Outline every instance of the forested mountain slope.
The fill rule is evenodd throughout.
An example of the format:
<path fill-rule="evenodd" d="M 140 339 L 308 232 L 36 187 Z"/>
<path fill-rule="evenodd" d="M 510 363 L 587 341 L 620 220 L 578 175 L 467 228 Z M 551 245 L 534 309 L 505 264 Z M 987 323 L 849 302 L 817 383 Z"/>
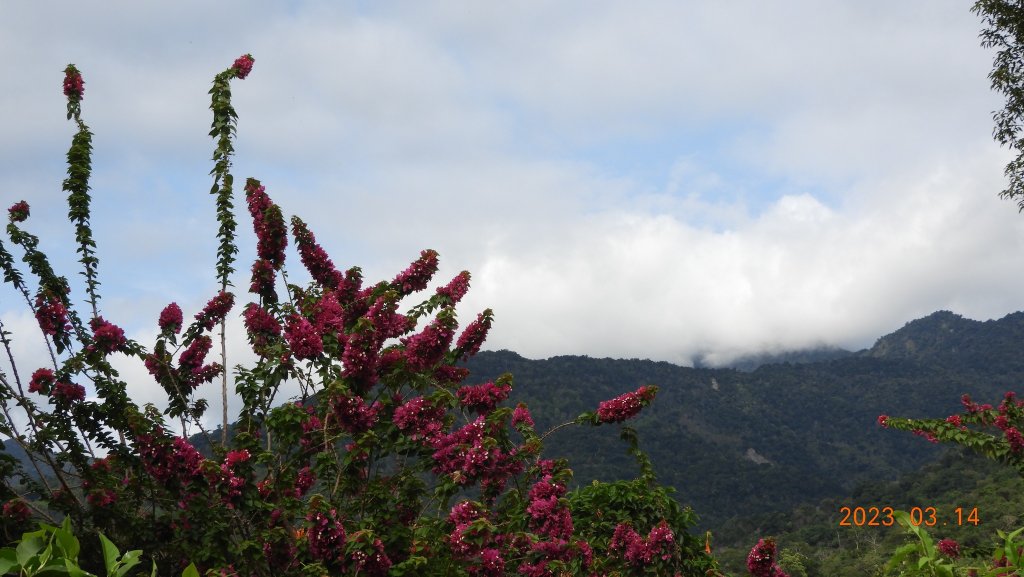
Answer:
<path fill-rule="evenodd" d="M 510 372 L 515 376 L 513 401 L 528 401 L 540 430 L 568 421 L 604 400 L 649 383 L 661 387 L 657 401 L 633 423 L 663 483 L 676 487 L 678 499 L 696 509 L 705 526 L 712 527 L 733 516 L 788 509 L 798 504 L 849 494 L 858 484 L 892 479 L 937 458 L 939 448 L 909 434 L 882 429 L 875 423 L 879 414 L 912 417 L 942 417 L 960 411 L 960 395 L 968 391 L 978 401 L 994 402 L 1024 381 L 1024 313 L 1014 313 L 996 321 L 977 322 L 943 311 L 912 322 L 880 340 L 870 349 L 824 362 L 764 365 L 749 373 L 731 369 L 693 369 L 661 362 L 564 356 L 532 361 L 509 351 L 483 352 L 469 362 L 472 383 Z M 579 482 L 632 476 L 636 471 L 613 427 L 564 429 L 548 439 L 548 455 L 569 457 Z"/>

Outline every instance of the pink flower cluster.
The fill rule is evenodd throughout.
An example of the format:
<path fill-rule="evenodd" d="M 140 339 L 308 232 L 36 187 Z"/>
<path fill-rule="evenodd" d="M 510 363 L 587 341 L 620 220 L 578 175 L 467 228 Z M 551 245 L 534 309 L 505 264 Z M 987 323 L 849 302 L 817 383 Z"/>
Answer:
<path fill-rule="evenodd" d="M 380 539 L 376 537 L 371 543 L 363 535 L 356 535 L 356 543 L 363 541 L 359 548 L 351 552 L 350 559 L 354 575 L 365 575 L 369 577 L 385 577 L 393 564 L 385 551 L 384 545 Z"/>
<path fill-rule="evenodd" d="M 422 441 L 430 445 L 440 436 L 444 429 L 445 408 L 435 405 L 429 400 L 423 397 L 416 397 L 399 406 L 393 412 L 393 423 L 410 438 L 415 441 Z"/>
<path fill-rule="evenodd" d="M 40 368 L 33 372 L 29 383 L 28 392 L 35 393 L 47 394 L 55 381 L 55 375 L 52 369 Z"/>
<path fill-rule="evenodd" d="M 958 558 L 960 554 L 959 545 L 955 540 L 947 538 L 938 541 L 937 548 L 941 554 L 952 559 Z"/>
<path fill-rule="evenodd" d="M 183 314 L 181 309 L 177 303 L 172 302 L 161 311 L 158 321 L 158 325 L 162 333 L 173 334 L 179 333 L 183 324 Z"/>
<path fill-rule="evenodd" d="M 58 401 L 69 404 L 73 402 L 82 402 L 85 398 L 85 391 L 84 387 L 78 384 L 67 381 L 59 381 L 51 388 L 51 397 Z"/>
<path fill-rule="evenodd" d="M 377 421 L 380 405 L 377 401 L 371 405 L 366 405 L 360 396 L 336 395 L 331 401 L 334 416 L 342 429 L 353 435 L 358 435 L 372 428 Z"/>
<path fill-rule="evenodd" d="M 527 406 L 523 403 L 519 403 L 513 411 L 511 422 L 514 427 L 521 425 L 533 428 L 535 425 L 529 410 Z"/>
<path fill-rule="evenodd" d="M 676 546 L 674 534 L 666 521 L 662 520 L 659 524 L 652 528 L 646 538 L 641 536 L 627 523 L 617 524 L 610 543 L 611 550 L 621 553 L 629 564 L 638 567 L 649 566 L 658 559 L 669 561 L 676 553 Z"/>
<path fill-rule="evenodd" d="M 245 478 L 236 473 L 235 469 L 241 464 L 250 460 L 251 456 L 248 450 L 243 449 L 227 452 L 224 460 L 216 474 L 210 474 L 210 484 L 219 488 L 222 502 L 230 509 L 242 494 L 242 489 L 245 484 Z"/>
<path fill-rule="evenodd" d="M 306 532 L 310 553 L 314 558 L 329 563 L 334 563 L 343 558 L 344 547 L 346 534 L 341 521 L 337 519 L 337 512 L 334 508 L 328 512 L 312 511 L 306 517 L 308 525 Z"/>
<path fill-rule="evenodd" d="M 253 220 L 253 226 L 257 239 L 257 259 L 253 266 L 251 292 L 269 297 L 274 295 L 275 271 L 280 270 L 284 263 L 287 244 L 287 227 L 280 209 L 265 192 L 265 188 L 257 180 L 249 178 L 245 186 L 247 204 Z"/>
<path fill-rule="evenodd" d="M 599 421 L 603 423 L 613 423 L 625 421 L 637 415 L 641 409 L 650 403 L 656 395 L 657 388 L 652 386 L 642 386 L 634 392 L 624 394 L 613 399 L 599 403 L 597 414 Z"/>
<path fill-rule="evenodd" d="M 309 466 L 301 468 L 297 475 L 294 487 L 294 493 L 295 498 L 300 498 L 316 483 L 316 475 Z"/>
<path fill-rule="evenodd" d="M 252 70 L 254 63 L 254 58 L 249 54 L 244 54 L 235 60 L 232 66 L 236 77 L 239 79 L 245 79 Z"/>
<path fill-rule="evenodd" d="M 284 332 L 285 337 L 294 356 L 298 359 L 314 359 L 323 352 L 323 343 L 320 335 L 312 324 L 303 316 L 296 313 L 289 316 Z"/>
<path fill-rule="evenodd" d="M 318 300 L 314 307 L 314 326 L 321 335 L 333 335 L 340 341 L 344 340 L 345 322 L 345 312 L 334 291 L 326 291 Z"/>
<path fill-rule="evenodd" d="M 531 536 L 527 545 L 525 560 L 517 567 L 519 574 L 531 577 L 547 577 L 555 575 L 548 566 L 554 561 L 567 563 L 580 556 L 586 569 L 593 554 L 589 547 L 581 542 L 571 544 L 570 540 L 573 532 L 573 523 L 570 510 L 562 499 L 567 491 L 565 485 L 554 477 L 555 464 L 550 461 L 540 461 L 539 465 L 541 469 L 541 477 L 530 490 L 527 510 L 529 526 L 536 537 Z"/>
<path fill-rule="evenodd" d="M 751 577 L 789 577 L 775 563 L 776 545 L 775 540 L 771 538 L 759 539 L 757 544 L 752 548 L 747 557 L 747 565 L 748 571 Z"/>
<path fill-rule="evenodd" d="M 204 383 L 212 382 L 221 372 L 223 367 L 218 363 L 212 363 L 204 365 L 205 358 L 212 346 L 212 341 L 208 335 L 200 335 L 193 340 L 185 351 L 179 356 L 177 376 L 184 383 L 193 389 Z M 150 369 L 151 375 L 154 370 Z M 154 374 L 158 379 L 158 375 Z"/>
<path fill-rule="evenodd" d="M 433 320 L 423 331 L 410 337 L 405 338 L 401 340 L 405 347 L 405 358 L 407 368 L 411 371 L 418 372 L 428 368 L 440 362 L 443 357 L 448 350 L 454 336 L 454 329 L 452 321 L 439 317 Z"/>
<path fill-rule="evenodd" d="M 493 381 L 479 385 L 460 387 L 457 391 L 457 395 L 460 403 L 468 409 L 476 412 L 481 415 L 489 413 L 494 410 L 498 403 L 508 398 L 511 388 L 510 384 L 504 383 L 497 385 Z"/>
<path fill-rule="evenodd" d="M 205 330 L 212 330 L 214 326 L 220 323 L 230 311 L 234 303 L 234 296 L 231 292 L 221 291 L 206 304 L 202 311 L 196 314 L 195 318 Z"/>
<path fill-rule="evenodd" d="M 471 276 L 468 271 L 462 271 L 450 281 L 448 285 L 436 288 L 436 294 L 445 297 L 449 299 L 449 303 L 452 307 L 459 302 L 467 292 L 469 288 L 469 284 Z"/>
<path fill-rule="evenodd" d="M 344 277 L 336 268 L 324 249 L 316 243 L 315 237 L 303 221 L 294 215 L 291 220 L 292 226 L 292 234 L 299 252 L 301 261 L 316 282 L 326 289 L 333 290 L 338 289 L 344 281 Z"/>
<path fill-rule="evenodd" d="M 178 437 L 168 444 L 162 428 L 157 427 L 152 434 L 137 435 L 136 449 L 148 474 L 156 480 L 166 485 L 175 484 L 185 485 L 202 478 L 202 465 L 205 459 L 186 438 Z"/>
<path fill-rule="evenodd" d="M 19 522 L 23 522 L 29 519 L 31 515 L 31 511 L 25 501 L 19 498 L 15 498 L 4 503 L 2 509 L 2 514 L 4 518 L 14 520 Z"/>
<path fill-rule="evenodd" d="M 477 353 L 486 339 L 493 320 L 491 310 L 487 309 L 482 313 L 478 314 L 477 318 L 468 325 L 461 334 L 456 344 L 456 348 L 458 355 L 464 359 Z"/>
<path fill-rule="evenodd" d="M 65 77 L 63 83 L 63 89 L 65 96 L 71 100 L 76 101 L 81 100 L 84 94 L 84 80 L 81 74 L 74 65 L 70 64 L 65 68 Z"/>
<path fill-rule="evenodd" d="M 101 317 L 96 317 L 90 323 L 93 330 L 93 343 L 92 348 L 99 351 L 104 354 L 109 354 L 123 349 L 127 343 L 123 329 L 105 320 Z"/>
<path fill-rule="evenodd" d="M 281 327 L 275 317 L 255 303 L 249 303 L 243 313 L 243 319 L 247 332 L 249 340 L 254 352 L 261 355 L 265 354 L 267 347 L 281 336 Z"/>
<path fill-rule="evenodd" d="M 53 297 L 49 290 L 36 296 L 35 303 L 35 316 L 42 332 L 47 335 L 59 338 L 65 335 L 72 329 L 68 321 L 68 311 L 65 305 L 60 299 Z"/>
<path fill-rule="evenodd" d="M 508 478 L 521 472 L 523 468 L 522 462 L 516 459 L 516 452 L 507 453 L 487 442 L 489 426 L 482 416 L 461 428 L 446 435 L 436 437 L 433 442 L 434 472 L 439 475 L 449 474 L 457 484 L 467 485 L 480 478 L 486 494 L 501 489 Z"/>
<path fill-rule="evenodd" d="M 26 220 L 30 214 L 30 209 L 29 204 L 23 200 L 14 204 L 8 209 L 10 222 L 14 223 L 18 222 L 22 222 Z"/>
<path fill-rule="evenodd" d="M 406 269 L 397 275 L 391 284 L 400 296 L 405 296 L 424 289 L 438 269 L 438 252 L 428 249 L 421 252 L 420 258 L 415 261 Z"/>
<path fill-rule="evenodd" d="M 88 503 L 94 507 L 102 508 L 112 505 L 117 499 L 117 495 L 112 489 L 96 489 L 89 492 L 86 497 Z"/>
<path fill-rule="evenodd" d="M 455 526 L 448 539 L 449 546 L 456 557 L 467 564 L 466 568 L 471 575 L 487 577 L 499 577 L 504 575 L 505 562 L 500 550 L 492 546 L 496 544 L 490 529 L 490 523 L 478 523 L 479 520 L 486 519 L 485 510 L 479 505 L 471 501 L 461 501 L 453 507 L 449 515 L 449 520 Z"/>
<path fill-rule="evenodd" d="M 551 474 L 546 474 L 531 487 L 529 494 L 529 504 L 526 511 L 530 518 L 530 525 L 539 535 L 563 539 L 569 539 L 573 531 L 573 523 L 570 510 L 561 500 L 566 494 L 565 484 L 555 481 Z"/>
<path fill-rule="evenodd" d="M 975 414 L 991 410 L 993 408 L 991 404 L 984 404 L 980 405 L 972 401 L 970 395 L 964 394 L 961 398 L 961 402 L 965 409 L 970 414 Z"/>

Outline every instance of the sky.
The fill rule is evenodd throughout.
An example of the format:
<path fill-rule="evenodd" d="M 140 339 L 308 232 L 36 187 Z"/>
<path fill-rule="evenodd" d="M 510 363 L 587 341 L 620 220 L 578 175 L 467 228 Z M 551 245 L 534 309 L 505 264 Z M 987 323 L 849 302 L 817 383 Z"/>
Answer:
<path fill-rule="evenodd" d="M 160 310 L 174 300 L 191 316 L 216 292 L 209 96 L 211 79 L 245 52 L 256 58 L 251 76 L 231 84 L 239 119 L 233 170 L 237 182 L 258 177 L 285 214 L 303 217 L 340 268 L 360 265 L 368 281 L 391 279 L 428 247 L 441 253 L 440 283 L 467 269 L 473 286 L 458 312 L 464 323 L 489 306 L 496 318 L 486 349 L 511 349 L 531 359 L 569 354 L 719 364 L 746 354 L 826 346 L 860 349 L 916 318 L 944 309 L 981 321 L 1024 309 L 1024 220 L 1014 202 L 998 198 L 1010 153 L 993 142 L 991 113 L 1003 104 L 986 79 L 994 55 L 979 46 L 980 22 L 967 3 L 949 0 L 611 1 L 428 2 L 182 0 L 172 3 L 0 2 L 0 197 L 33 206 L 27 225 L 82 296 L 62 182 L 73 125 L 65 119 L 62 69 L 72 61 L 86 78 L 82 117 L 94 133 L 92 222 L 98 245 L 103 315 L 151 347 Z M 16 292 L 0 292 L 0 316 L 28 373 L 35 358 L 45 360 L 34 321 Z M 239 292 L 245 291 L 255 241 L 247 214 L 239 212 Z M 230 358 L 244 359 L 246 346 L 235 318 Z M 305 278 L 293 251 L 290 278 Z M 148 379 L 143 369 L 125 367 L 128 376 Z"/>

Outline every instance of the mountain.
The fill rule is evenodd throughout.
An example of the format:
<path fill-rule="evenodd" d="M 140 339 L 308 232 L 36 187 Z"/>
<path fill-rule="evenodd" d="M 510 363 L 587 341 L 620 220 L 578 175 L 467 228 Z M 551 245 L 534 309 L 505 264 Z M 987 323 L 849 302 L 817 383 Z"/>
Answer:
<path fill-rule="evenodd" d="M 898 475 L 916 469 L 940 456 L 940 448 L 912 435 L 880 428 L 875 421 L 880 414 L 921 418 L 943 417 L 960 411 L 959 397 L 967 391 L 980 402 L 995 402 L 1024 379 L 1024 361 L 1018 354 L 1024 344 L 1024 313 L 1015 313 L 997 321 L 977 322 L 943 311 L 913 322 L 879 340 L 870 349 L 820 362 L 762 365 L 752 371 L 680 367 L 663 362 L 562 356 L 541 360 L 529 360 L 509 351 L 483 352 L 470 360 L 471 383 L 492 379 L 505 372 L 514 374 L 513 400 L 529 403 L 539 431 L 573 419 L 579 413 L 595 409 L 599 402 L 650 383 L 660 387 L 658 398 L 632 425 L 638 430 L 642 447 L 650 454 L 661 482 L 675 487 L 681 501 L 694 507 L 706 527 L 713 528 L 731 517 L 789 509 L 800 503 L 848 494 L 860 483 L 895 479 Z M 574 428 L 559 431 L 547 439 L 547 457 L 569 457 L 578 483 L 634 476 L 635 468 L 617 438 L 616 427 Z"/>

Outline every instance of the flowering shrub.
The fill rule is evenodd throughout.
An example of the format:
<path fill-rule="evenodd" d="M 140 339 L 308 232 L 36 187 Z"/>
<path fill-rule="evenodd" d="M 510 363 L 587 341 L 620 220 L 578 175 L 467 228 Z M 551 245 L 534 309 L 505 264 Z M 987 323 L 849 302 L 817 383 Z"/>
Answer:
<path fill-rule="evenodd" d="M 966 394 L 960 399 L 965 412 L 942 419 L 916 419 L 894 418 L 887 415 L 880 415 L 877 422 L 883 427 L 909 431 L 932 442 L 952 442 L 970 448 L 992 459 L 1008 464 L 1024 475 L 1024 436 L 1021 432 L 1024 428 L 1024 400 L 1019 400 L 1013 391 L 1006 393 L 998 407 L 988 404 L 977 404 Z"/>
<path fill-rule="evenodd" d="M 155 321 L 160 331 L 150 349 L 127 338 L 123 330 L 100 314 L 98 264 L 90 224 L 91 134 L 80 116 L 85 82 L 73 64 L 65 70 L 64 91 L 77 131 L 68 154 L 68 177 L 64 182 L 84 276 L 86 313 L 77 311 L 67 280 L 54 272 L 26 226 L 30 205 L 20 200 L 9 209 L 8 236 L 34 279 L 26 281 L 7 245 L 0 241 L 0 270 L 33 312 L 50 353 L 50 366 L 17 370 L 8 333 L 0 326 L 0 339 L 12 363 L 12 378 L 0 381 L 4 404 L 0 433 L 14 440 L 31 458 L 29 471 L 17 471 L 11 459 L 0 459 L 3 530 L 9 538 L 37 519 L 52 522 L 61 516 L 87 531 L 102 531 L 116 542 L 147 553 L 163 568 L 215 575 L 571 575 L 624 574 L 707 575 L 716 562 L 686 530 L 695 520 L 657 484 L 631 430 L 623 429 L 641 465 L 640 479 L 568 491 L 571 474 L 566 462 L 541 459 L 542 439 L 526 406 L 504 407 L 514 384 L 510 374 L 488 383 L 474 383 L 459 362 L 479 352 L 494 319 L 490 309 L 480 313 L 460 331 L 455 307 L 469 288 L 471 276 L 465 271 L 402 313 L 403 300 L 426 289 L 438 268 L 438 253 L 428 250 L 392 280 L 368 285 L 357 267 L 339 271 L 301 218 L 287 220 L 262 183 L 250 178 L 243 189 L 257 244 L 249 285 L 251 301 L 237 308 L 231 281 L 237 252 L 231 161 L 237 116 L 231 104 L 230 82 L 250 75 L 255 59 L 245 54 L 215 77 L 211 94 L 215 146 L 212 193 L 219 224 L 216 273 L 221 289 L 189 321 L 179 305 L 170 302 Z M 235 389 L 243 403 L 241 420 L 228 427 L 224 319 L 240 313 L 257 363 L 235 368 Z M 137 359 L 168 396 L 165 411 L 135 405 L 109 359 L 116 353 Z M 574 424 L 622 423 L 653 401 L 658 389 L 648 386 L 603 403 Z M 196 397 L 197 386 L 220 379 L 224 404 L 222 436 L 216 440 L 203 427 L 208 401 Z M 313 282 L 303 288 L 284 282 L 288 234 Z M 285 382 L 298 384 L 297 398 L 279 398 Z M 207 359 L 219 347 L 219 362 Z"/>

